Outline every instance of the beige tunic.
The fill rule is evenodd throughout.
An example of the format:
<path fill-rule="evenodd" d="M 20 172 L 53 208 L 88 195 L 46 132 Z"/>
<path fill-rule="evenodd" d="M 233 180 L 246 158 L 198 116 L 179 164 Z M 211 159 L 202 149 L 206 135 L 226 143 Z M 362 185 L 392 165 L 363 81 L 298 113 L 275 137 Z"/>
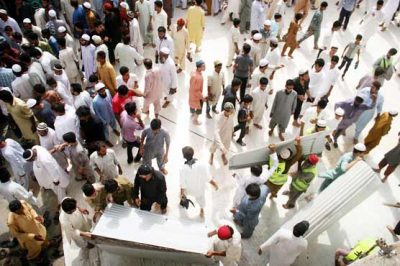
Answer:
<path fill-rule="evenodd" d="M 213 71 L 213 73 L 208 76 L 208 100 L 209 104 L 213 106 L 217 104 L 221 95 L 221 90 L 223 89 L 225 82 L 224 74 L 221 70 L 219 74 L 215 71 Z"/>
<path fill-rule="evenodd" d="M 171 37 L 173 38 L 174 42 L 174 58 L 175 64 L 177 64 L 179 68 L 184 69 L 185 67 L 185 60 L 186 55 L 190 48 L 190 45 L 188 32 L 186 28 L 182 28 L 181 30 L 177 31 L 177 27 L 175 26 L 174 26 L 171 33 Z"/>
<path fill-rule="evenodd" d="M 40 255 L 41 252 L 47 241 L 39 241 L 34 239 L 35 235 L 40 235 L 45 240 L 47 234 L 46 229 L 40 222 L 35 219 L 38 215 L 34 209 L 25 201 L 21 200 L 23 210 L 23 214 L 20 215 L 15 213 L 10 212 L 8 216 L 7 224 L 9 228 L 11 235 L 17 239 L 19 243 L 22 248 L 27 250 L 28 252 L 27 256 L 28 260 L 33 259 Z"/>
<path fill-rule="evenodd" d="M 22 135 L 24 139 L 33 141 L 37 142 L 38 140 L 37 135 L 32 130 L 31 118 L 33 117 L 33 113 L 31 109 L 27 106 L 25 102 L 18 98 L 14 97 L 14 100 L 12 104 L 6 104 L 8 113 L 10 114 L 21 131 Z"/>

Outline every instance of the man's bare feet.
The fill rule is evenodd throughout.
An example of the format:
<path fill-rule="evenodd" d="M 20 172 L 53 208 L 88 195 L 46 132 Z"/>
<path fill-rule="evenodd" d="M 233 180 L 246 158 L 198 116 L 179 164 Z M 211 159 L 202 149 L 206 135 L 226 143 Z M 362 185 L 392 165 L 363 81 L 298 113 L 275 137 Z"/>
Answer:
<path fill-rule="evenodd" d="M 272 136 L 273 132 L 272 128 L 270 131 L 269 129 L 268 135 L 271 136 Z"/>
<path fill-rule="evenodd" d="M 162 173 L 165 175 L 169 174 L 168 173 L 168 172 L 165 168 L 161 168 L 160 171 Z"/>
<path fill-rule="evenodd" d="M 228 161 L 225 154 L 222 154 L 221 157 L 224 165 L 227 165 L 228 163 Z"/>
<path fill-rule="evenodd" d="M 286 209 L 291 209 L 295 207 L 293 206 L 291 206 L 287 204 L 283 204 L 282 207 Z"/>
<path fill-rule="evenodd" d="M 258 124 L 255 123 L 253 124 L 256 128 L 261 129 L 262 129 L 262 126 Z"/>
<path fill-rule="evenodd" d="M 287 190 L 283 192 L 282 195 L 289 195 L 289 190 Z"/>
<path fill-rule="evenodd" d="M 279 139 L 282 141 L 286 140 L 285 139 L 283 135 L 284 134 L 280 132 L 279 135 Z"/>
<path fill-rule="evenodd" d="M 213 165 L 213 156 L 214 158 L 213 152 L 210 156 L 209 160 L 209 164 L 212 165 Z"/>
<path fill-rule="evenodd" d="M 386 227 L 388 230 L 392 235 L 396 235 L 394 231 L 393 227 L 392 227 L 388 225 Z"/>
<path fill-rule="evenodd" d="M 162 104 L 162 108 L 167 108 L 170 103 L 170 101 L 165 101 L 163 105 Z"/>

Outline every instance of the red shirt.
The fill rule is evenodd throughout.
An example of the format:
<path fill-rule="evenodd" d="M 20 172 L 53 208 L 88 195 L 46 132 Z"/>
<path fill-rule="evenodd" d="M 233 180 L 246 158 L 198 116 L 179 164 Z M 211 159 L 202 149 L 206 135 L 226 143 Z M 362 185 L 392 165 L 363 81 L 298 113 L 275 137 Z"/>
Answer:
<path fill-rule="evenodd" d="M 124 107 L 126 103 L 134 101 L 133 100 L 135 95 L 134 92 L 130 91 L 129 91 L 126 97 L 121 97 L 118 93 L 114 95 L 113 99 L 112 100 L 112 107 L 114 114 L 119 115 L 124 111 Z"/>

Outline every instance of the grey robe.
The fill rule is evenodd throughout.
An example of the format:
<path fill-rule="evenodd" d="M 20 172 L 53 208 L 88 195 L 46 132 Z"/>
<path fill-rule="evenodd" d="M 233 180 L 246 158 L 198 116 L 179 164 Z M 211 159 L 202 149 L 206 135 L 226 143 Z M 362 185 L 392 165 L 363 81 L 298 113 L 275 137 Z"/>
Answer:
<path fill-rule="evenodd" d="M 271 119 L 271 123 L 279 125 L 280 129 L 281 128 L 285 130 L 289 122 L 291 116 L 294 112 L 296 108 L 297 100 L 297 94 L 298 93 L 293 90 L 292 91 L 289 95 L 286 94 L 285 89 L 277 92 L 272 106 L 270 115 Z"/>

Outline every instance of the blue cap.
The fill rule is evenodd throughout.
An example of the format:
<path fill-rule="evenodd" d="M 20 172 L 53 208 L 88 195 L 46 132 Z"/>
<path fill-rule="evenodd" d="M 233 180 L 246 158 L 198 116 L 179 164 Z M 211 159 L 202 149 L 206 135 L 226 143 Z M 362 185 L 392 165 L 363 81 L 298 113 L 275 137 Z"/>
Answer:
<path fill-rule="evenodd" d="M 201 60 L 196 61 L 196 67 L 200 67 L 201 65 L 205 64 L 203 60 L 199 59 Z"/>

